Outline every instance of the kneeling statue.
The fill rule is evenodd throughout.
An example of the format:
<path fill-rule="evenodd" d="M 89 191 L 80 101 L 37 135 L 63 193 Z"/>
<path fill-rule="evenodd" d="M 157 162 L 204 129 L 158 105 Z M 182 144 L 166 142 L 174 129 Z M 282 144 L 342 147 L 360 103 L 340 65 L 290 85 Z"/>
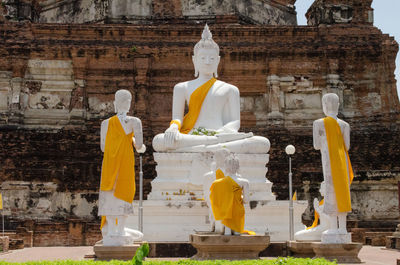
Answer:
<path fill-rule="evenodd" d="M 322 199 L 320 203 L 317 198 L 314 198 L 314 202 L 313 202 L 315 213 L 314 222 L 311 226 L 304 229 L 295 233 L 294 237 L 296 241 L 321 241 L 321 236 L 323 232 L 329 229 L 329 216 L 324 213 L 323 210 L 324 204 L 323 206 L 323 201 Z M 320 194 L 325 197 L 325 182 L 322 182 L 320 188 Z M 320 222 L 319 226 L 318 224 L 318 219 Z"/>
<path fill-rule="evenodd" d="M 225 160 L 224 166 L 225 174 L 222 171 L 222 175 L 214 181 L 210 188 L 210 201 L 213 214 L 213 218 L 215 218 L 215 232 L 227 235 L 237 233 L 246 233 L 252 235 L 256 234 L 252 231 L 244 230 L 245 220 L 245 212 L 244 203 L 247 203 L 249 198 L 249 184 L 248 180 L 242 178 L 238 175 L 239 165 L 239 160 L 231 153 Z"/>
<path fill-rule="evenodd" d="M 211 171 L 206 173 L 203 180 L 203 191 L 204 199 L 209 209 L 209 216 L 208 214 L 210 225 L 211 231 L 214 232 L 215 230 L 215 219 L 213 215 L 210 198 L 210 189 L 214 181 L 221 178 L 225 177 L 223 172 L 225 171 L 224 166 L 225 159 L 229 156 L 230 152 L 225 148 L 220 149 L 213 153 L 213 160 L 214 160 L 211 164 Z"/>

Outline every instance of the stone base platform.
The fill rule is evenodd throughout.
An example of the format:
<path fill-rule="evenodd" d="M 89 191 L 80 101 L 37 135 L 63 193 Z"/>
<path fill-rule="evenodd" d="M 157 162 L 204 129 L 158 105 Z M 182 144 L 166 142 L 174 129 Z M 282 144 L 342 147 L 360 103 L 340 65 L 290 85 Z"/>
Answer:
<path fill-rule="evenodd" d="M 386 248 L 391 249 L 396 249 L 400 250 L 400 238 L 398 237 L 391 236 L 387 236 L 386 239 Z"/>
<path fill-rule="evenodd" d="M 315 241 L 314 242 L 310 241 L 303 241 L 305 242 L 297 241 L 289 241 L 288 240 L 287 245 L 289 252 L 290 255 L 297 258 L 312 258 L 315 256 L 312 245 Z"/>
<path fill-rule="evenodd" d="M 1 252 L 5 253 L 9 251 L 9 243 L 10 241 L 8 236 L 0 236 L 0 254 Z"/>
<path fill-rule="evenodd" d="M 204 175 L 211 170 L 210 165 L 213 160 L 210 153 L 167 153 L 153 152 L 155 162 L 157 163 L 156 169 L 157 173 L 157 177 L 151 182 L 152 190 L 148 196 L 148 200 L 165 200 L 180 201 L 197 200 L 203 198 L 203 189 Z M 235 154 L 240 162 L 240 172 L 241 176 L 249 181 L 250 201 L 270 200 L 275 200 L 275 196 L 272 192 L 272 183 L 265 177 L 268 170 L 266 165 L 269 161 L 269 154 Z"/>
<path fill-rule="evenodd" d="M 209 210 L 207 204 L 203 201 L 171 201 L 167 200 L 161 201 L 147 200 L 143 202 L 143 228 L 144 240 L 148 242 L 189 242 L 189 236 L 197 231 L 209 231 L 210 225 L 208 218 Z M 268 232 L 272 242 L 286 242 L 289 238 L 289 213 L 288 209 L 289 205 L 289 201 L 253 201 L 245 205 L 245 229 L 254 231 L 258 234 L 263 235 Z M 294 231 L 304 230 L 304 226 L 301 222 L 301 216 L 307 206 L 307 201 L 294 201 Z M 134 200 L 134 215 L 128 217 L 126 224 L 127 228 L 138 229 L 138 210 L 138 202 Z"/>
<path fill-rule="evenodd" d="M 193 256 L 198 252 L 188 241 L 186 242 L 148 242 L 150 247 L 150 251 L 148 257 L 151 258 L 189 258 Z M 271 242 L 267 248 L 260 253 L 259 257 L 283 257 L 288 255 L 287 250 L 287 246 L 286 242 Z"/>
<path fill-rule="evenodd" d="M 137 243 L 132 245 L 122 246 L 104 246 L 101 244 L 97 243 L 93 248 L 96 258 L 96 260 L 103 260 L 108 261 L 113 259 L 120 260 L 131 260 L 134 256 L 136 252 L 136 251 L 140 246 L 141 245 Z"/>
<path fill-rule="evenodd" d="M 361 263 L 361 260 L 357 257 L 362 247 L 361 243 L 336 244 L 325 244 L 318 242 L 313 242 L 312 247 L 315 254 L 315 258 L 324 258 L 332 261 L 336 259 L 338 263 Z"/>
<path fill-rule="evenodd" d="M 370 231 L 366 232 L 365 231 L 364 244 L 364 245 L 379 246 L 386 246 L 386 237 L 391 236 L 392 236 L 393 232 L 377 232 L 373 231 L 369 232 Z"/>
<path fill-rule="evenodd" d="M 268 247 L 270 241 L 270 237 L 266 235 L 244 235 L 230 236 L 220 235 L 213 233 L 198 233 L 190 235 L 190 242 L 197 250 L 197 254 L 191 258 L 197 260 L 213 260 L 217 259 L 234 260 L 255 259 L 259 259 L 259 253 Z"/>
<path fill-rule="evenodd" d="M 322 233 L 321 238 L 321 243 L 324 244 L 348 244 L 352 242 L 351 235 L 350 233 L 342 234 L 330 234 Z"/>

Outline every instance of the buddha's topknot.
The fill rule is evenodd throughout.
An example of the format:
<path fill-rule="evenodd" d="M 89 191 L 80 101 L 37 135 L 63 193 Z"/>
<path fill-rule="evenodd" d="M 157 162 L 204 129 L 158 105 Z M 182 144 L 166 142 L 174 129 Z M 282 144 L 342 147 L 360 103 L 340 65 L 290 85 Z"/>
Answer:
<path fill-rule="evenodd" d="M 219 54 L 219 47 L 217 43 L 216 44 L 212 38 L 212 34 L 207 24 L 206 24 L 203 31 L 202 35 L 202 39 L 195 45 L 194 50 L 194 55 L 196 56 L 197 53 L 200 48 L 213 49 L 214 49 L 218 52 L 216 53 Z"/>

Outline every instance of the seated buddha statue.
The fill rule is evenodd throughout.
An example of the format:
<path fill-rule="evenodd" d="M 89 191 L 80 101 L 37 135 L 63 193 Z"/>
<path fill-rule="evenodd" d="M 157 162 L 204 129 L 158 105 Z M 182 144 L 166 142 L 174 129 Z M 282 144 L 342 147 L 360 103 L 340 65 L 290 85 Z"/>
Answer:
<path fill-rule="evenodd" d="M 206 24 L 202 34 L 202 39 L 194 46 L 194 54 L 192 58 L 195 70 L 195 75 L 196 79 L 180 83 L 174 86 L 173 97 L 172 120 L 169 127 L 164 133 L 156 135 L 153 140 L 153 147 L 156 152 L 205 152 L 209 151 L 213 152 L 222 148 L 226 148 L 235 153 L 268 153 L 270 146 L 270 142 L 266 137 L 255 136 L 251 133 L 243 133 L 239 132 L 240 124 L 240 98 L 239 89 L 235 86 L 216 79 L 218 66 L 220 61 L 219 51 L 219 47 L 212 38 L 212 34 Z M 188 111 L 185 116 L 185 106 L 188 105 Z"/>

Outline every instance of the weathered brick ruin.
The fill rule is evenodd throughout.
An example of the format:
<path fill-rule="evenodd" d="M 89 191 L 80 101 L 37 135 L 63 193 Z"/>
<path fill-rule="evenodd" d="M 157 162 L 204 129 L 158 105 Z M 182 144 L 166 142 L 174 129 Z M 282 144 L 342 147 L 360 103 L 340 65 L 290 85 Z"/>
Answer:
<path fill-rule="evenodd" d="M 102 154 L 99 147 L 99 126 L 101 120 L 113 115 L 113 95 L 117 89 L 128 89 L 133 93 L 132 113 L 142 119 L 148 150 L 144 157 L 145 194 L 150 190 L 150 182 L 155 176 L 155 165 L 152 155 L 151 141 L 154 135 L 165 130 L 170 122 L 173 84 L 193 78 L 192 50 L 200 35 L 205 22 L 209 24 L 215 40 L 221 47 L 220 79 L 240 87 L 242 130 L 269 137 L 271 145 L 268 179 L 274 183 L 273 189 L 279 200 L 288 199 L 287 158 L 283 148 L 288 144 L 295 144 L 297 151 L 294 157 L 294 180 L 299 200 L 311 200 L 318 195 L 319 184 L 323 179 L 319 152 L 314 150 L 312 144 L 312 120 L 322 117 L 321 94 L 328 92 L 338 93 L 341 101 L 340 117 L 349 122 L 352 129 L 350 155 L 356 175 L 352 188 L 353 211 L 349 216 L 349 225 L 358 231 L 393 230 L 399 219 L 397 183 L 400 179 L 400 106 L 397 94 L 394 73 L 398 46 L 394 39 L 373 26 L 371 0 L 316 0 L 308 12 L 309 26 L 296 26 L 295 0 L 214 1 L 176 0 L 164 1 L 158 0 L 136 1 L 132 0 L 30 1 L 3 0 L 0 30 L 0 181 L 5 204 L 6 230 L 23 231 L 18 235 L 27 237 L 34 246 L 59 245 L 91 245 L 99 238 L 97 204 Z M 309 222 L 312 216 L 311 207 L 304 215 L 304 221 Z M 143 4 L 131 10 L 121 7 Z M 209 6 L 216 1 L 218 6 Z"/>

